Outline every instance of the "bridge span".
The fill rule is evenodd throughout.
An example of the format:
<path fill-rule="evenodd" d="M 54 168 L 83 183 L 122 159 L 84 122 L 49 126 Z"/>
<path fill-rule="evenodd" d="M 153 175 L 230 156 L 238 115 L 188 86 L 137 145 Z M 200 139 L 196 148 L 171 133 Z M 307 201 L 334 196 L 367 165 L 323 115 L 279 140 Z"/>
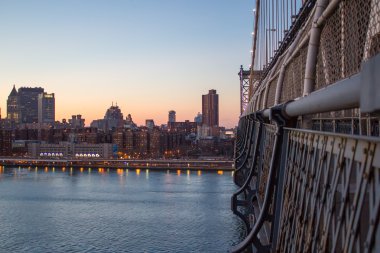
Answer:
<path fill-rule="evenodd" d="M 234 181 L 240 188 L 232 195 L 231 209 L 246 225 L 246 238 L 232 248 L 230 252 L 380 252 L 380 138 L 379 123 L 380 101 L 380 0 L 313 0 L 295 1 L 291 0 L 273 1 L 256 0 L 253 38 L 252 63 L 248 70 L 240 69 L 241 111 L 235 148 L 235 168 Z"/>

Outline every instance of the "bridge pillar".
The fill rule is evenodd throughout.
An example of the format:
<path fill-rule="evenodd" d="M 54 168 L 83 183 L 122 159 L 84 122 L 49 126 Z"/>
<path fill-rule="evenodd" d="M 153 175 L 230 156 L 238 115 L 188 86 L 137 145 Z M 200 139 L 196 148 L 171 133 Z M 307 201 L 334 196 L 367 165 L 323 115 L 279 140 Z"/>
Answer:
<path fill-rule="evenodd" d="M 250 82 L 249 84 L 250 71 L 246 70 L 243 70 L 243 66 L 241 64 L 240 70 L 238 74 L 240 78 L 240 114 L 242 114 L 245 110 L 247 107 L 249 100 L 249 88 Z"/>

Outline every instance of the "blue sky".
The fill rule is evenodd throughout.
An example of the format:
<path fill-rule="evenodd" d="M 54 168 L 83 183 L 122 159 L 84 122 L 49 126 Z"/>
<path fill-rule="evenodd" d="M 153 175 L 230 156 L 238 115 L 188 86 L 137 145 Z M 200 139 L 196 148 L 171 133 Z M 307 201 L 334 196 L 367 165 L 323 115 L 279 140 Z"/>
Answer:
<path fill-rule="evenodd" d="M 145 119 L 153 118 L 157 124 L 166 123 L 168 110 L 177 110 L 177 120 L 193 119 L 197 112 L 201 111 L 201 95 L 207 93 L 209 89 L 216 89 L 219 95 L 220 105 L 220 125 L 235 126 L 239 116 L 239 81 L 237 73 L 241 64 L 247 67 L 250 61 L 250 52 L 254 2 L 249 0 L 81 0 L 10 0 L 0 2 L 0 103 L 3 118 L 6 112 L 6 99 L 13 85 L 19 86 L 43 86 L 47 92 L 56 94 L 56 119 L 68 118 L 73 114 L 83 114 L 87 125 L 94 119 L 101 118 L 112 102 L 117 102 L 126 116 L 129 112 L 138 124 L 143 124 Z"/>

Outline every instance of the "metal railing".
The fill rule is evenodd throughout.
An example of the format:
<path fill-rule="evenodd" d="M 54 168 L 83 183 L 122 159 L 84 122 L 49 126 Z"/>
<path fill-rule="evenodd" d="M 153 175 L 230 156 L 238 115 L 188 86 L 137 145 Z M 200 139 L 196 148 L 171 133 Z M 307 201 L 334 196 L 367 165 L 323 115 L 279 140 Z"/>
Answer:
<path fill-rule="evenodd" d="M 238 129 L 238 140 L 235 147 L 235 183 L 241 187 L 232 195 L 231 210 L 245 222 L 247 234 L 245 240 L 231 248 L 232 253 L 247 250 L 257 252 L 380 252 L 380 230 L 379 226 L 380 212 L 380 121 L 378 115 L 380 108 L 380 0 L 317 0 L 304 2 L 299 14 L 294 17 L 292 29 L 271 55 L 275 56 L 261 73 L 257 85 L 249 84 L 251 97 L 246 109 L 241 116 Z M 267 31 L 261 27 L 258 31 Z"/>
<path fill-rule="evenodd" d="M 253 158 L 249 166 L 249 170 L 242 186 L 232 197 L 232 211 L 244 221 L 247 229 L 247 236 L 243 242 L 233 248 L 231 252 L 239 252 L 250 247 L 261 252 L 298 252 L 302 251 L 345 252 L 378 252 L 374 249 L 380 246 L 375 243 L 375 237 L 380 235 L 379 223 L 380 211 L 380 138 L 358 136 L 299 129 L 293 128 L 283 128 L 281 124 L 270 125 L 256 120 L 254 132 L 258 133 L 256 138 L 251 142 Z"/>

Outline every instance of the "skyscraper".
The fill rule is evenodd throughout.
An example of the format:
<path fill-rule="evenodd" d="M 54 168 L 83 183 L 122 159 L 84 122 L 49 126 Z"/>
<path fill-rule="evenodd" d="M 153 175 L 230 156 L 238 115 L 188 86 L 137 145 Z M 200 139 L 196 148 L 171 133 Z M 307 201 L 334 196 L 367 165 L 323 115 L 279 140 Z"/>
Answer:
<path fill-rule="evenodd" d="M 168 118 L 168 123 L 176 122 L 176 112 L 174 110 L 170 110 L 172 111 L 169 111 Z"/>
<path fill-rule="evenodd" d="M 216 94 L 216 90 L 212 89 L 213 90 L 209 90 L 209 93 L 205 95 L 202 95 L 202 124 L 211 127 L 218 127 L 219 125 L 219 109 L 218 98 L 218 94 Z"/>
<path fill-rule="evenodd" d="M 19 102 L 18 94 L 14 85 L 13 88 L 8 97 L 7 102 L 7 119 L 9 119 L 14 121 L 17 123 L 19 123 L 20 119 Z"/>
<path fill-rule="evenodd" d="M 122 128 L 124 125 L 123 115 L 120 109 L 117 105 L 115 107 L 112 103 L 112 106 L 108 109 L 107 110 L 104 119 L 100 119 L 92 121 L 90 125 L 92 127 L 94 127 L 106 131 L 114 129 Z"/>
<path fill-rule="evenodd" d="M 32 87 L 22 87 L 18 89 L 18 98 L 20 117 L 20 123 L 37 123 L 38 121 L 38 98 L 39 94 L 44 93 L 44 89 L 40 87 L 30 88 Z"/>
<path fill-rule="evenodd" d="M 199 111 L 198 113 L 194 118 L 194 122 L 196 122 L 198 124 L 202 124 L 202 115 Z"/>
<path fill-rule="evenodd" d="M 49 123 L 53 124 L 55 121 L 55 100 L 54 93 L 50 94 L 49 94 L 45 92 L 38 95 L 38 122 L 41 123 Z"/>

